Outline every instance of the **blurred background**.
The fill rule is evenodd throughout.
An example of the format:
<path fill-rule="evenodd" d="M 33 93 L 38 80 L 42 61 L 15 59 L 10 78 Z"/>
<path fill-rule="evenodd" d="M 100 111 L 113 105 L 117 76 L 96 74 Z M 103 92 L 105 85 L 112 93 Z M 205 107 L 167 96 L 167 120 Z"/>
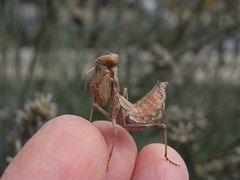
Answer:
<path fill-rule="evenodd" d="M 225 180 L 240 179 L 240 136 L 239 132 L 240 124 L 240 50 L 240 0 L 234 0 L 161 0 L 124 0 L 120 1 L 108 0 L 61 0 L 57 1 L 45 0 L 0 0 L 0 174 L 26 141 L 48 120 L 53 117 L 64 114 L 74 114 L 88 118 L 91 106 L 91 98 L 89 92 L 84 90 L 83 73 L 94 65 L 94 61 L 97 57 L 110 51 L 120 55 L 119 70 L 119 78 L 121 87 L 128 87 L 130 102 L 135 102 L 153 87 L 157 80 L 167 81 L 171 84 L 167 90 L 167 103 L 163 121 L 169 126 L 169 145 L 178 150 L 185 160 L 189 170 L 191 179 Z M 163 131 L 158 129 L 150 129 L 143 132 L 132 133 L 138 145 L 139 149 L 146 144 L 156 142 L 163 142 Z M 101 119 L 105 118 L 99 113 L 95 112 L 92 119 Z"/>

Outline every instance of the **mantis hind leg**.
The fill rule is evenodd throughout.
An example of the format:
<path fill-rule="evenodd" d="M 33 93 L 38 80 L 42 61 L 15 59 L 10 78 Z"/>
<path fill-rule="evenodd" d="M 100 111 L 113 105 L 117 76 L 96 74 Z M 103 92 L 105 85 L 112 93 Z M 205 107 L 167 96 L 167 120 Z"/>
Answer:
<path fill-rule="evenodd" d="M 167 161 L 174 165 L 179 167 L 180 165 L 172 161 L 168 158 L 167 141 L 167 126 L 163 123 L 147 124 L 140 124 L 134 123 L 136 124 L 124 124 L 124 127 L 129 130 L 142 130 L 146 128 L 148 128 L 155 127 L 164 129 L 164 139 L 165 149 L 164 156 Z"/>
<path fill-rule="evenodd" d="M 163 128 L 164 132 L 164 137 L 165 151 L 164 156 L 167 161 L 176 166 L 180 166 L 180 165 L 172 161 L 168 158 L 167 149 L 167 127 L 164 123 L 160 123 L 157 127 Z"/>

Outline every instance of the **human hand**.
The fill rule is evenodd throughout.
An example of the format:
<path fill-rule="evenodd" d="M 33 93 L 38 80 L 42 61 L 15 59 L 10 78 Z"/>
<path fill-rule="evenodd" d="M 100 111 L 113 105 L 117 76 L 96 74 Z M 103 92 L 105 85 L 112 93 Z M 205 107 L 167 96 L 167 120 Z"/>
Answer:
<path fill-rule="evenodd" d="M 189 180 L 187 168 L 181 156 L 173 149 L 169 147 L 168 152 L 169 158 L 180 165 L 180 167 L 175 166 L 164 159 L 164 144 L 152 144 L 145 146 L 137 155 L 137 147 L 132 137 L 126 130 L 119 126 L 117 139 L 110 162 L 108 171 L 106 171 L 107 163 L 113 139 L 113 131 L 111 122 L 103 121 L 97 121 L 91 123 L 78 116 L 68 115 L 63 115 L 47 122 L 25 145 L 9 165 L 2 176 L 2 180 L 16 180 L 20 179 L 29 180 L 56 180 L 80 180 L 126 180 L 130 179 L 135 180 Z"/>

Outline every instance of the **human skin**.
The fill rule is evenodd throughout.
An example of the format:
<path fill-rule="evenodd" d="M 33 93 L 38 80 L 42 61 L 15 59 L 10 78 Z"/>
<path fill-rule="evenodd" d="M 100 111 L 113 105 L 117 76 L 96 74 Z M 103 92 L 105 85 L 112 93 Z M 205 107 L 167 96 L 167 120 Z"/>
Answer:
<path fill-rule="evenodd" d="M 103 121 L 96 121 L 92 123 L 80 117 L 71 115 L 64 115 L 55 118 L 49 121 L 28 141 L 6 169 L 1 180 L 32 180 L 76 180 L 126 180 L 130 179 L 135 180 L 188 180 L 189 177 L 186 165 L 180 155 L 173 149 L 168 146 L 168 154 L 169 158 L 180 165 L 180 167 L 175 166 L 164 159 L 164 144 L 152 144 L 145 146 L 138 154 L 135 142 L 129 133 L 121 126 L 117 126 L 118 130 L 117 140 L 109 164 L 109 168 L 107 171 L 107 163 L 113 139 L 113 131 L 111 122 Z"/>

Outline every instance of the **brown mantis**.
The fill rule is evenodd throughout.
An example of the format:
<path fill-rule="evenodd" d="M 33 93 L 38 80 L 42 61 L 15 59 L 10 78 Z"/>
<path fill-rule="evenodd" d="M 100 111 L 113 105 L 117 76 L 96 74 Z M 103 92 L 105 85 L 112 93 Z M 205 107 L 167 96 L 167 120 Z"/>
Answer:
<path fill-rule="evenodd" d="M 164 156 L 167 161 L 177 166 L 180 166 L 175 163 L 168 158 L 167 151 L 167 126 L 161 122 L 162 114 L 165 109 L 166 89 L 168 83 L 164 82 L 160 83 L 159 80 L 150 92 L 149 92 L 139 100 L 133 104 L 127 100 L 127 90 L 124 91 L 123 96 L 119 94 L 119 84 L 117 76 L 117 68 L 118 56 L 115 54 L 110 54 L 99 57 L 96 61 L 98 64 L 96 65 L 92 83 L 90 83 L 90 87 L 94 100 L 93 106 L 105 115 L 108 119 L 112 120 L 114 131 L 114 138 L 112 146 L 109 157 L 109 161 L 110 160 L 116 140 L 117 135 L 117 131 L 116 124 L 122 125 L 125 129 L 134 131 L 143 130 L 147 128 L 155 127 L 164 129 L 165 152 Z M 103 104 L 109 102 L 109 112 L 106 112 L 102 107 Z M 117 57 L 117 61 L 112 62 L 114 58 L 112 57 Z M 99 69 L 99 64 L 106 67 Z M 84 74 L 87 75 L 91 70 Z"/>
<path fill-rule="evenodd" d="M 111 53 L 110 54 L 104 55 L 96 59 L 96 66 L 85 72 L 84 76 L 85 84 L 89 73 L 93 71 L 94 71 L 92 81 L 89 85 L 92 96 L 93 94 L 93 99 L 94 103 L 101 107 L 107 103 L 111 97 L 113 93 L 113 91 L 118 92 L 119 92 L 119 83 L 117 75 L 117 66 L 118 60 L 119 58 L 117 54 Z M 89 118 L 91 121 L 92 117 L 93 109 L 91 109 L 90 118 Z M 85 86 L 86 88 L 86 83 Z"/>

